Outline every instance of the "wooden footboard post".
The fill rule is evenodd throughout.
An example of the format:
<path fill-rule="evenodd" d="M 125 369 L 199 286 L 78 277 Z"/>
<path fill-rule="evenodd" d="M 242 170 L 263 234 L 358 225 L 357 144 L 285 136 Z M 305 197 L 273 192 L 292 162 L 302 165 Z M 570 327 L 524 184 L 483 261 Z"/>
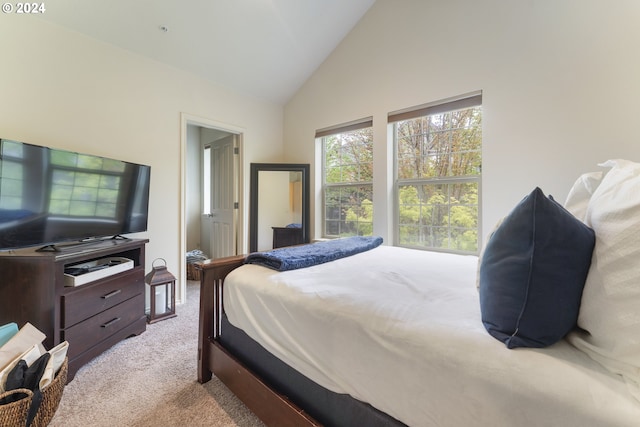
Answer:
<path fill-rule="evenodd" d="M 211 353 L 210 348 L 212 341 L 216 339 L 220 333 L 221 314 L 223 310 L 222 288 L 224 279 L 229 272 L 243 264 L 245 256 L 239 255 L 212 260 L 208 260 L 196 263 L 195 268 L 200 271 L 200 295 L 199 318 L 198 355 L 198 381 L 203 384 L 212 378 L 211 364 Z"/>
<path fill-rule="evenodd" d="M 224 311 L 223 296 L 224 279 L 231 271 L 244 263 L 245 256 L 234 256 L 204 261 L 195 264 L 196 269 L 200 272 L 200 302 L 198 352 L 198 382 L 204 383 L 210 380 L 215 370 L 216 376 L 266 424 L 270 426 L 300 426 L 317 427 L 321 425 L 282 395 L 272 389 L 257 376 L 246 368 L 217 341 L 221 333 L 221 316 Z"/>

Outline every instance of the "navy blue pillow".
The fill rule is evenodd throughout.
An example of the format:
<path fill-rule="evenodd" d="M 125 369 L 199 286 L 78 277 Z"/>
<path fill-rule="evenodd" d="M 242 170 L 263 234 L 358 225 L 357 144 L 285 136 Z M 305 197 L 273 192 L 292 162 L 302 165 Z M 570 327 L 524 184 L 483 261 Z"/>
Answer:
<path fill-rule="evenodd" d="M 563 338 L 576 324 L 582 293 L 591 262 L 595 239 L 594 231 L 576 218 L 550 197 L 546 197 L 541 189 L 537 188 L 518 204 L 495 231 L 487 243 L 480 265 L 479 290 L 483 325 L 493 337 L 505 343 L 508 348 L 525 347 L 544 347 L 552 344 Z"/>

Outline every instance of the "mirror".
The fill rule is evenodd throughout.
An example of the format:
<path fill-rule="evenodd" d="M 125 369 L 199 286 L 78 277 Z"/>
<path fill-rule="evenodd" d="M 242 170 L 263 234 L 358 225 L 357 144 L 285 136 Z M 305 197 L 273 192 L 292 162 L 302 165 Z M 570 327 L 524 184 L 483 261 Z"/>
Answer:
<path fill-rule="evenodd" d="M 309 242 L 309 164 L 263 163 L 251 163 L 250 190 L 250 215 L 249 219 L 250 235 L 250 252 L 262 251 Z"/>

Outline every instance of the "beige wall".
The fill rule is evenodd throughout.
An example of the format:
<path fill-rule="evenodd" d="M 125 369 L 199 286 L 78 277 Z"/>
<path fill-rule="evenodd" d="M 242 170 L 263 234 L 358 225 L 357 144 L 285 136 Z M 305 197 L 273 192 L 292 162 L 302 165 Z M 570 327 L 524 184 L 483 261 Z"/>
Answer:
<path fill-rule="evenodd" d="M 249 171 L 249 162 L 279 161 L 282 154 L 282 107 L 251 98 L 243 97 L 184 72 L 67 30 L 34 17 L 13 14 L 0 16 L 0 137 L 148 164 L 152 166 L 149 231 L 140 236 L 151 239 L 147 249 L 147 266 L 157 257 L 166 258 L 169 271 L 182 278 L 180 241 L 181 166 L 183 153 L 181 147 L 181 112 L 227 125 L 243 132 L 245 171 Z M 244 205 L 248 206 L 248 176 L 244 181 Z M 240 250 L 245 251 L 247 247 L 245 238 Z"/>
<path fill-rule="evenodd" d="M 378 0 L 356 27 L 285 107 L 284 132 L 286 160 L 314 163 L 314 131 L 318 129 L 373 115 L 375 145 L 374 232 L 392 241 L 392 209 L 388 197 L 392 171 L 386 164 L 392 153 L 386 123 L 388 112 L 479 90 L 483 90 L 483 166 L 482 189 L 483 235 L 492 230 L 494 223 L 537 185 L 563 202 L 570 187 L 581 172 L 598 169 L 596 164 L 610 158 L 626 158 L 640 162 L 640 142 L 636 138 L 640 92 L 640 24 L 640 2 L 633 0 L 540 0 L 459 0 L 437 1 L 413 0 Z M 312 201 L 317 208 L 321 203 L 317 196 Z"/>

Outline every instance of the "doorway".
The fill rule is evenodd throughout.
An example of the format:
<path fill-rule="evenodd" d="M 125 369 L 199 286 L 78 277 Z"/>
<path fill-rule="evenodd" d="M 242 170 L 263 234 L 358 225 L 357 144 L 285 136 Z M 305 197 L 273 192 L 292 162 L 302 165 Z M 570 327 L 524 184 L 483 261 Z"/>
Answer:
<path fill-rule="evenodd" d="M 179 302 L 185 301 L 187 280 L 186 253 L 199 249 L 208 259 L 237 254 L 243 238 L 242 190 L 242 169 L 241 152 L 243 130 L 217 122 L 193 116 L 182 114 L 182 150 L 183 156 L 181 177 L 183 182 L 180 244 L 181 248 L 181 273 Z"/>

